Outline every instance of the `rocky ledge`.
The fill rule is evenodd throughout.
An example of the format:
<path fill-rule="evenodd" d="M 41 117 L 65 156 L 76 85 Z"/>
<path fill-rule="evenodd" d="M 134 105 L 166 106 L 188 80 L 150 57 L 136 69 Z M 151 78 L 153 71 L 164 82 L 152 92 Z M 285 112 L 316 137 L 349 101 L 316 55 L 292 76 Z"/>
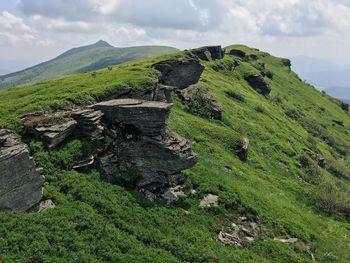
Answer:
<path fill-rule="evenodd" d="M 27 145 L 18 141 L 14 135 L 9 130 L 1 129 L 0 132 L 0 211 L 26 211 L 39 204 L 42 197 L 44 178 L 41 174 L 41 169 L 36 168 L 35 162 L 33 160 L 29 155 Z"/>

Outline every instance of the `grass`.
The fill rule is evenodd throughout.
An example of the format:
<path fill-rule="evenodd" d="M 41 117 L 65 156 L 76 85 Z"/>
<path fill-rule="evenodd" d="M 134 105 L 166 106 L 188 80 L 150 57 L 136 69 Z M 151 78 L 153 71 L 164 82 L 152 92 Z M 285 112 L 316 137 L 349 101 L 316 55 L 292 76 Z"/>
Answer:
<path fill-rule="evenodd" d="M 56 150 L 48 151 L 36 142 L 31 142 L 31 151 L 39 165 L 43 166 L 46 172 L 45 197 L 55 200 L 56 208 L 41 214 L 13 213 L 0 213 L 0 262 L 35 262 L 312 262 L 307 250 L 307 245 L 319 262 L 349 262 L 350 226 L 342 213 L 328 213 L 329 198 L 340 198 L 335 204 L 343 208 L 346 199 L 343 194 L 350 190 L 347 174 L 349 153 L 348 147 L 341 154 L 318 134 L 309 131 L 301 120 L 306 118 L 326 130 L 328 136 L 348 144 L 349 115 L 343 111 L 338 103 L 303 82 L 285 65 L 283 60 L 244 46 L 227 47 L 227 52 L 233 48 L 258 56 L 259 62 L 264 63 L 265 70 L 273 72 L 273 79 L 266 78 L 273 90 L 267 98 L 253 90 L 244 79 L 245 75 L 257 71 L 255 67 L 243 61 L 232 72 L 230 66 L 238 59 L 227 55 L 221 62 L 202 62 L 206 67 L 199 84 L 208 87 L 214 98 L 224 106 L 222 122 L 190 114 L 176 97 L 168 123 L 170 128 L 192 142 L 194 150 L 200 157 L 196 166 L 183 172 L 183 178 L 190 178 L 198 191 L 169 208 L 160 203 L 151 203 L 138 193 L 103 181 L 96 171 L 81 173 L 70 171 L 71 161 L 90 148 L 84 142 L 72 141 Z M 155 72 L 150 68 L 153 62 L 174 57 L 175 55 L 127 63 L 114 68 L 111 72 L 106 69 L 97 72 L 96 78 L 83 74 L 0 92 L 0 121 L 3 126 L 20 130 L 19 115 L 24 112 L 38 110 L 50 111 L 104 99 L 125 86 L 137 89 L 147 87 L 155 76 Z M 224 246 L 217 241 L 217 235 L 225 223 L 235 221 L 238 216 L 245 216 L 259 223 L 264 229 L 261 238 L 242 248 Z M 242 136 L 249 138 L 251 144 L 247 163 L 241 162 L 235 154 L 235 146 Z M 325 169 L 319 168 L 320 181 L 308 181 L 316 160 L 312 156 L 319 156 L 332 161 Z M 203 209 L 198 207 L 200 199 L 207 193 L 219 195 L 219 207 Z M 302 242 L 297 245 L 288 245 L 271 240 L 276 237 L 296 237 Z M 328 181 L 332 192 L 340 192 L 335 197 L 319 189 Z M 303 167 L 300 157 L 307 152 L 307 158 L 308 170 Z M 343 121 L 345 127 L 331 124 L 334 119 Z M 263 113 L 257 112 L 257 106 L 264 108 Z"/>

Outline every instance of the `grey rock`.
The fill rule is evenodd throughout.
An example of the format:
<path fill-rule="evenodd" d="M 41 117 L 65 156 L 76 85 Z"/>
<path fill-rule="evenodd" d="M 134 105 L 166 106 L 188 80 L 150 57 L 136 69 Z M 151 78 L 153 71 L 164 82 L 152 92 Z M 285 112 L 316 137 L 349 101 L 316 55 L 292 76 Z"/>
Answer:
<path fill-rule="evenodd" d="M 105 116 L 105 119 L 109 125 L 110 124 L 117 123 L 127 125 L 129 130 L 137 132 L 137 131 L 141 131 L 143 135 L 154 136 L 159 135 L 166 126 L 165 121 L 170 111 L 172 104 L 160 102 L 147 101 L 143 101 L 134 99 L 120 99 L 118 100 L 114 100 L 102 102 L 94 105 L 92 107 L 103 112 Z"/>
<path fill-rule="evenodd" d="M 36 212 L 41 213 L 47 211 L 48 209 L 52 209 L 56 207 L 55 206 L 54 202 L 50 199 L 48 200 L 46 200 L 42 201 L 32 209 L 31 208 L 31 212 Z"/>
<path fill-rule="evenodd" d="M 209 102 L 209 105 L 204 105 L 210 107 L 210 114 L 213 119 L 221 120 L 222 116 L 223 108 L 213 97 L 210 93 L 208 89 L 209 88 L 192 85 L 187 88 L 178 91 L 177 94 L 184 104 L 190 104 L 193 99 L 197 96 L 202 96 L 206 99 L 205 100 Z"/>
<path fill-rule="evenodd" d="M 242 161 L 247 161 L 248 157 L 249 150 L 250 144 L 250 143 L 249 139 L 245 138 L 244 137 L 243 141 L 241 149 L 240 149 L 237 151 L 237 155 L 240 159 Z"/>
<path fill-rule="evenodd" d="M 277 241 L 288 244 L 293 244 L 299 241 L 299 239 L 297 238 L 290 238 L 288 239 L 275 237 L 275 238 L 272 240 Z"/>
<path fill-rule="evenodd" d="M 85 109 L 73 111 L 72 116 L 77 123 L 77 127 L 75 131 L 75 135 L 80 138 L 84 138 L 96 144 L 100 143 L 104 138 L 104 127 L 101 121 L 102 116 L 103 118 L 103 114 L 102 112 L 98 110 L 94 110 L 90 108 Z"/>
<path fill-rule="evenodd" d="M 206 46 L 200 48 L 191 50 L 192 53 L 199 58 L 203 60 L 209 61 L 216 60 L 224 58 L 225 51 L 220 47 L 222 46 Z"/>
<path fill-rule="evenodd" d="M 19 142 L 16 138 L 10 131 L 2 129 L 0 132 L 0 211 L 24 211 L 28 210 L 40 202 L 43 192 L 44 177 L 40 173 L 41 169 L 37 168 L 34 161 L 29 155 L 28 149 L 26 144 Z"/>
<path fill-rule="evenodd" d="M 189 59 L 179 58 L 181 59 L 165 61 L 154 64 L 153 67 L 160 72 L 159 83 L 164 85 L 176 87 L 181 89 L 189 86 L 198 82 L 203 71 L 204 71 L 205 67 L 201 65 L 198 59 Z"/>
<path fill-rule="evenodd" d="M 33 116 L 27 117 L 21 121 L 25 128 L 25 133 L 27 136 L 34 137 L 38 139 L 43 141 L 46 146 L 50 149 L 54 148 L 61 143 L 72 134 L 77 124 L 76 121 L 69 117 L 69 112 L 57 112 L 50 114 L 44 114 L 40 116 Z"/>
<path fill-rule="evenodd" d="M 199 207 L 203 208 L 208 207 L 214 207 L 218 206 L 218 201 L 219 199 L 217 195 L 209 194 L 208 194 L 203 197 L 203 198 L 200 202 Z"/>
<path fill-rule="evenodd" d="M 261 75 L 249 75 L 245 77 L 245 79 L 252 88 L 258 92 L 264 95 L 268 95 L 271 91 L 271 87 L 269 85 L 264 79 Z"/>
<path fill-rule="evenodd" d="M 93 108 L 100 110 L 104 113 L 104 119 L 107 123 L 106 132 L 111 139 L 106 151 L 99 155 L 97 159 L 97 166 L 107 180 L 113 182 L 122 182 L 133 185 L 140 189 L 144 189 L 151 192 L 164 192 L 163 189 L 183 170 L 191 167 L 196 163 L 197 157 L 192 151 L 191 145 L 184 139 L 167 129 L 166 122 L 170 109 L 172 105 L 168 103 L 152 101 L 144 101 L 132 99 L 122 99 L 118 100 L 108 101 L 94 105 Z"/>

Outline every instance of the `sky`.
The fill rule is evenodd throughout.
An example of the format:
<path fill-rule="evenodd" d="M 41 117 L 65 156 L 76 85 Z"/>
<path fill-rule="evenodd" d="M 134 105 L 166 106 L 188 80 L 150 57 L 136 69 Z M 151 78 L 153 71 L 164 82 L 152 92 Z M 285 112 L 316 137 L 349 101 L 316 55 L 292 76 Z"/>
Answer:
<path fill-rule="evenodd" d="M 18 70 L 52 58 L 73 47 L 90 44 L 102 39 L 117 47 L 144 45 L 166 45 L 184 49 L 214 44 L 228 45 L 233 44 L 243 44 L 260 49 L 281 57 L 306 56 L 324 59 L 340 64 L 350 64 L 350 0 L 174 0 L 170 1 L 160 0 L 0 0 L 0 72 Z"/>

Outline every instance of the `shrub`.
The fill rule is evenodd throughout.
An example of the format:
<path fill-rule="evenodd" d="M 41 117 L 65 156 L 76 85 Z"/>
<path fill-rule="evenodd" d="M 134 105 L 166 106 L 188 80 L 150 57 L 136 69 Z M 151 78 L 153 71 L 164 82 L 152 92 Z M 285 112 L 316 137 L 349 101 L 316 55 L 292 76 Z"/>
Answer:
<path fill-rule="evenodd" d="M 303 178 L 306 182 L 311 183 L 320 183 L 321 173 L 319 166 L 306 154 L 304 153 L 299 157 L 299 161 L 301 166 L 305 172 L 307 176 L 303 176 Z"/>
<path fill-rule="evenodd" d="M 266 77 L 270 78 L 268 79 L 273 79 L 273 72 L 271 71 L 266 71 L 266 74 L 265 72 Z"/>
<path fill-rule="evenodd" d="M 212 104 L 212 100 L 207 96 L 206 96 L 205 92 L 201 90 L 197 90 L 191 97 L 191 99 L 185 106 L 185 110 L 186 110 L 191 113 L 205 118 L 213 118 Z"/>
<path fill-rule="evenodd" d="M 350 191 L 343 187 L 339 184 L 338 185 L 330 181 L 323 180 L 319 185 L 313 192 L 314 198 L 315 203 L 318 208 L 328 213 L 332 214 L 345 215 L 349 215 L 350 209 Z"/>
<path fill-rule="evenodd" d="M 265 113 L 266 111 L 266 109 L 261 105 L 257 105 L 255 108 L 256 111 L 260 113 Z"/>
<path fill-rule="evenodd" d="M 341 109 L 345 111 L 345 112 L 349 112 L 349 104 L 344 102 L 341 102 Z"/>
<path fill-rule="evenodd" d="M 295 108 L 289 108 L 285 110 L 285 114 L 290 118 L 296 120 L 300 118 L 302 114 Z"/>
<path fill-rule="evenodd" d="M 245 100 L 244 96 L 237 92 L 232 90 L 228 90 L 230 91 L 225 91 L 226 95 L 231 98 L 235 99 L 242 102 L 245 102 Z"/>

